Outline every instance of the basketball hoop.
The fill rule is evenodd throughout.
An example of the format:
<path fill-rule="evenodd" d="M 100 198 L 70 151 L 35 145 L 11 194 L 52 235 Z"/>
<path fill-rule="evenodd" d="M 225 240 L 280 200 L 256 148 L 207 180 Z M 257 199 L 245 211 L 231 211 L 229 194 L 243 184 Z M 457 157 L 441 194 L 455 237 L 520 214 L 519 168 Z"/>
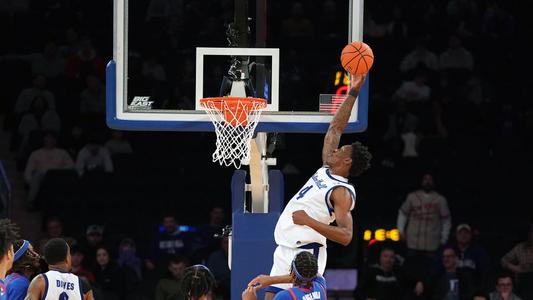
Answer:
<path fill-rule="evenodd" d="M 262 110 L 267 107 L 267 103 L 265 99 L 246 97 L 214 97 L 201 99 L 200 104 L 205 109 L 214 125 L 216 136 L 216 149 L 212 156 L 213 162 L 217 162 L 221 165 L 229 166 L 232 164 L 238 169 L 243 164 L 248 164 L 250 159 L 250 142 L 260 117 Z"/>

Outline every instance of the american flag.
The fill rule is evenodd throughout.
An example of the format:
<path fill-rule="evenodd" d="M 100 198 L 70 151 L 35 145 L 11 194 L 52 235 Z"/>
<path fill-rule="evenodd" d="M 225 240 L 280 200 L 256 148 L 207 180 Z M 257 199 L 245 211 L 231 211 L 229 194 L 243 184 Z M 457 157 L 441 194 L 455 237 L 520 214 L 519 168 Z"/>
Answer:
<path fill-rule="evenodd" d="M 332 114 L 335 114 L 337 110 L 347 97 L 347 95 L 345 94 L 322 94 L 320 98 L 319 109 L 320 112 L 324 112 Z"/>

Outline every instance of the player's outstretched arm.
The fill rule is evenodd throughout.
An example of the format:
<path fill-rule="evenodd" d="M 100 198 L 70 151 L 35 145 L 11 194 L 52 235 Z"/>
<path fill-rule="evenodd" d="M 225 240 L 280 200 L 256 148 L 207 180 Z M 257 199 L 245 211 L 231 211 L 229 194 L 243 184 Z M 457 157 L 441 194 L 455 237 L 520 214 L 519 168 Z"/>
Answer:
<path fill-rule="evenodd" d="M 285 275 L 277 276 L 259 275 L 249 282 L 248 286 L 254 287 L 258 289 L 265 288 L 271 285 L 276 284 L 293 283 L 294 281 L 293 277 L 289 274 Z"/>
<path fill-rule="evenodd" d="M 42 298 L 42 294 L 44 290 L 45 283 L 43 277 L 39 275 L 34 278 L 31 282 L 28 288 L 26 296 L 23 300 L 39 300 Z"/>
<path fill-rule="evenodd" d="M 353 233 L 353 223 L 351 213 L 352 200 L 351 195 L 346 188 L 339 187 L 334 189 L 331 195 L 331 202 L 333 203 L 337 226 L 327 225 L 316 220 L 307 215 L 306 211 L 300 210 L 293 212 L 293 220 L 294 224 L 303 225 L 307 225 L 328 239 L 346 246 L 351 242 Z"/>
<path fill-rule="evenodd" d="M 347 124 L 355 102 L 361 87 L 364 82 L 366 75 L 352 75 L 352 86 L 349 92 L 349 95 L 339 108 L 331 122 L 325 137 L 322 153 L 322 158 L 324 165 L 328 157 L 334 150 L 338 148 L 340 142 L 340 138 Z"/>

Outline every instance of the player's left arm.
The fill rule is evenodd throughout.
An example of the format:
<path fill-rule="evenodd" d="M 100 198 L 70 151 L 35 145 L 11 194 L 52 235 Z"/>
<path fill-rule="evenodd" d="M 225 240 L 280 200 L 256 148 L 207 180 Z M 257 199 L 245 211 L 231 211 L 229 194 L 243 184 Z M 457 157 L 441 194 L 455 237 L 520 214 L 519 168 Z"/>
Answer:
<path fill-rule="evenodd" d="M 45 284 L 44 279 L 41 275 L 39 275 L 33 279 L 30 284 L 28 288 L 26 296 L 23 300 L 38 300 L 42 298 L 42 294 L 45 288 Z"/>
<path fill-rule="evenodd" d="M 337 226 L 328 225 L 320 222 L 310 217 L 303 210 L 295 211 L 293 214 L 293 220 L 294 224 L 303 225 L 307 225 L 328 239 L 346 246 L 351 242 L 353 233 L 353 226 L 351 212 L 352 204 L 354 200 L 347 188 L 341 187 L 337 187 L 332 192 L 330 198 L 334 208 Z"/>
<path fill-rule="evenodd" d="M 338 109 L 334 116 L 326 133 L 322 151 L 322 156 L 323 164 L 326 164 L 327 159 L 332 152 L 339 146 L 341 136 L 348 123 L 352 110 L 361 88 L 365 80 L 366 75 L 352 75 L 352 86 L 348 95 L 348 96 Z"/>
<path fill-rule="evenodd" d="M 257 288 L 258 289 L 265 288 L 271 285 L 276 284 L 285 284 L 294 283 L 294 279 L 292 275 L 289 274 L 285 275 L 277 276 L 259 275 L 249 282 L 248 286 Z"/>
<path fill-rule="evenodd" d="M 83 278 L 80 277 L 80 288 L 82 292 L 83 296 L 83 300 L 94 300 L 94 297 L 91 284 L 90 283 L 87 279 Z"/>

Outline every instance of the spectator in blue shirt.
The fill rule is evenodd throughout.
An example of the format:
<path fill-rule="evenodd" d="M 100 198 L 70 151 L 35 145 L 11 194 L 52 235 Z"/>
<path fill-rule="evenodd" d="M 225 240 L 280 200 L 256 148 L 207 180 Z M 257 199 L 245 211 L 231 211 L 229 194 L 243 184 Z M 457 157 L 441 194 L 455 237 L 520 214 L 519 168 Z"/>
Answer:
<path fill-rule="evenodd" d="M 178 255 L 188 255 L 190 248 L 190 240 L 188 235 L 184 232 L 180 231 L 176 218 L 171 214 L 166 214 L 163 218 L 163 225 L 159 230 L 152 245 L 149 257 L 145 262 L 146 266 L 149 270 L 157 269 L 164 270 L 173 256 Z"/>
<path fill-rule="evenodd" d="M 489 257 L 487 251 L 473 240 L 473 231 L 470 225 L 466 223 L 462 223 L 456 227 L 455 240 L 447 246 L 454 249 L 454 250 L 457 255 L 457 268 L 463 273 L 468 275 L 474 281 L 475 285 L 480 286 L 485 285 L 488 280 L 487 276 L 491 270 Z M 434 261 L 434 267 L 436 272 L 443 272 L 443 267 L 441 263 L 442 251 L 446 248 L 443 248 L 435 258 Z"/>

